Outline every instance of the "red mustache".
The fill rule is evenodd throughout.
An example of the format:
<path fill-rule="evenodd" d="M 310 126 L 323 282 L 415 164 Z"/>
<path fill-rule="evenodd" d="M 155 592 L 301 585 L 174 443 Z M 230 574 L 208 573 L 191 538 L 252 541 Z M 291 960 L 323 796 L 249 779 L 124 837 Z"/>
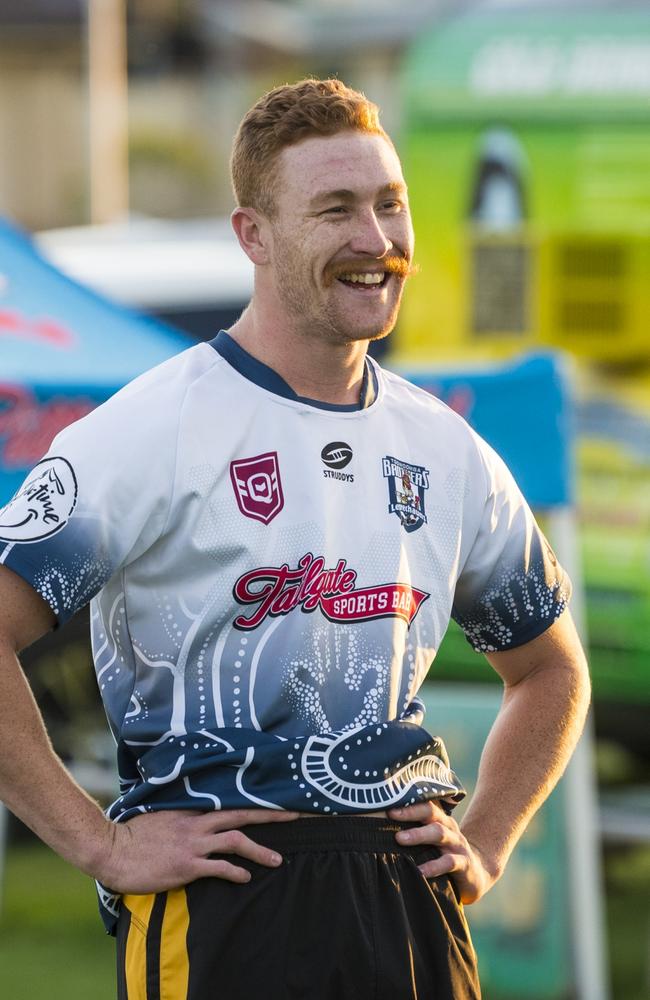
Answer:
<path fill-rule="evenodd" d="M 405 279 L 417 273 L 419 267 L 413 264 L 403 257 L 393 255 L 374 262 L 374 267 L 370 267 L 367 259 L 362 261 L 353 259 L 338 261 L 328 266 L 325 273 L 325 279 L 327 284 L 346 274 L 383 271 L 401 278 Z"/>

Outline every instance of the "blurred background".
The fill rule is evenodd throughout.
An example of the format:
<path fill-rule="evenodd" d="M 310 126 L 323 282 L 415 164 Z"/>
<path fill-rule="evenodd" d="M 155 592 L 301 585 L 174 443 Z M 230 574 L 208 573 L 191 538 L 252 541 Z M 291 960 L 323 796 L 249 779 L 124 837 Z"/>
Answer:
<path fill-rule="evenodd" d="M 502 883 L 470 913 L 487 1000 L 640 1000 L 650 995 L 650 83 L 650 7 L 646 0 L 537 2 L 301 0 L 0 0 L 0 505 L 8 500 L 57 432 L 155 362 L 233 322 L 249 298 L 253 273 L 230 231 L 229 149 L 235 129 L 248 107 L 269 87 L 308 75 L 338 76 L 377 102 L 405 164 L 421 273 L 411 281 L 396 332 L 374 348 L 384 365 L 407 374 L 458 410 L 505 455 L 575 581 L 575 609 L 589 652 L 594 689 L 594 716 L 574 766 L 527 832 Z M 0 811 L 0 992 L 9 999 L 113 997 L 112 944 L 101 933 L 91 884 L 41 846 L 15 820 Z M 102 716 L 87 638 L 87 615 L 80 614 L 67 628 L 30 648 L 23 660 L 57 748 L 85 786 L 106 803 L 115 796 L 114 749 Z M 498 706 L 498 689 L 484 663 L 451 627 L 427 685 L 430 725 L 446 737 L 456 769 L 471 789 L 483 737 Z"/>

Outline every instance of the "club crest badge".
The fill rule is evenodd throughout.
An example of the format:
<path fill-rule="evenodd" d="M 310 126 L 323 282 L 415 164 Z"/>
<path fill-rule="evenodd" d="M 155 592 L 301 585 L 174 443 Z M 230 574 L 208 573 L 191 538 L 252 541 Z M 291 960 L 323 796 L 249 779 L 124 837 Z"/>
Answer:
<path fill-rule="evenodd" d="M 406 532 L 413 532 L 427 522 L 425 510 L 425 492 L 429 486 L 429 471 L 423 467 L 404 462 L 391 456 L 387 456 L 382 459 L 383 475 L 388 480 L 389 498 L 388 511 L 397 515 Z"/>
<path fill-rule="evenodd" d="M 284 501 L 277 452 L 271 452 L 249 458 L 233 461 L 230 465 L 230 476 L 239 509 L 245 516 L 267 524 L 283 509 Z"/>

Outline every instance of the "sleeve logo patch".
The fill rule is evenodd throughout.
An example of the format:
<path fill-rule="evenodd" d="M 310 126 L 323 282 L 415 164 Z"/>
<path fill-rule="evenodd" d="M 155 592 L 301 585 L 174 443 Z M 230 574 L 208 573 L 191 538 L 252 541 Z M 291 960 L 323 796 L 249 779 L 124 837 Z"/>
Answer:
<path fill-rule="evenodd" d="M 45 459 L 36 465 L 20 489 L 4 508 L 0 508 L 0 541 L 15 543 L 26 543 L 35 542 L 51 536 L 62 529 L 68 521 L 76 505 L 77 499 L 77 481 L 71 465 L 66 459 L 57 456 Z"/>

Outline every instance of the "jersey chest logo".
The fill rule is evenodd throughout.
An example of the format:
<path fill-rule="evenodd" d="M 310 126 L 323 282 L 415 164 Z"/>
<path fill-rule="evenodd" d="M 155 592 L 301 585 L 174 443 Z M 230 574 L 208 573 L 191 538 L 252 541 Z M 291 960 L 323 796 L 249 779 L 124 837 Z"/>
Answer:
<path fill-rule="evenodd" d="M 240 576 L 235 583 L 232 593 L 239 604 L 257 606 L 250 614 L 236 616 L 233 624 L 239 630 L 250 630 L 259 627 L 267 617 L 285 616 L 299 606 L 305 614 L 319 609 L 332 622 L 346 624 L 384 618 L 400 618 L 409 628 L 422 603 L 431 595 L 408 584 L 393 582 L 356 589 L 357 572 L 348 566 L 345 559 L 339 559 L 334 568 L 326 568 L 325 559 L 309 552 L 302 557 L 294 569 L 287 562 L 278 567 L 268 566 L 257 568 Z"/>
<path fill-rule="evenodd" d="M 245 516 L 267 524 L 283 509 L 284 501 L 277 452 L 271 452 L 260 455 L 230 462 L 230 476 L 239 509 Z"/>
<path fill-rule="evenodd" d="M 388 480 L 389 500 L 388 511 L 397 515 L 406 532 L 413 532 L 427 522 L 425 510 L 425 492 L 429 486 L 429 471 L 424 467 L 411 464 L 391 456 L 387 456 L 382 459 L 383 476 Z"/>

